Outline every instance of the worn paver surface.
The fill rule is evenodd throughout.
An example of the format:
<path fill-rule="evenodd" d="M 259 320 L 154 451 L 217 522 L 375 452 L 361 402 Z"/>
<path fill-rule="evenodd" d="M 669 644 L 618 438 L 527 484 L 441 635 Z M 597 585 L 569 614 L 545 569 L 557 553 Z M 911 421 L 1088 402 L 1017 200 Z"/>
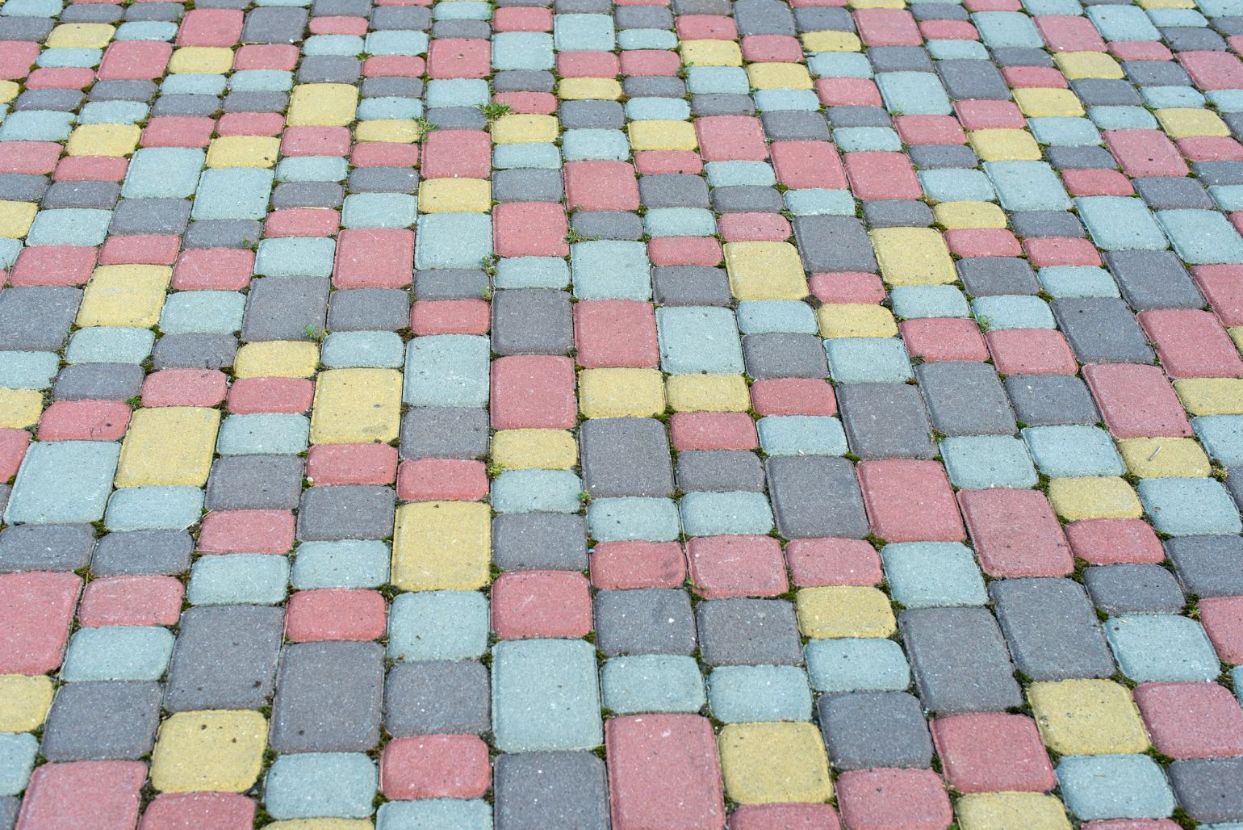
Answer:
<path fill-rule="evenodd" d="M 0 830 L 1134 830 L 1243 829 L 1243 0 L 0 0 Z"/>

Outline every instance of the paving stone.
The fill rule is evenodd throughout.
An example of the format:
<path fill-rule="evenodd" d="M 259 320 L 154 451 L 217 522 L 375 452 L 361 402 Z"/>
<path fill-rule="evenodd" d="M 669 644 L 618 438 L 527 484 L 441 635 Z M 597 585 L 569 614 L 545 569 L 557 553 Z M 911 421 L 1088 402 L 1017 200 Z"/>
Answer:
<path fill-rule="evenodd" d="M 1111 251 L 1105 254 L 1105 260 L 1129 304 L 1137 310 L 1174 307 L 1197 308 L 1204 304 L 1204 300 L 1175 254 L 1171 252 L 1129 251 Z"/>
<path fill-rule="evenodd" d="M 1101 420 L 1088 388 L 1081 380 L 1075 377 L 1060 375 L 1013 375 L 1006 379 L 1005 386 L 1019 421 L 1028 426 L 1039 426 L 1063 424 L 1094 424 Z"/>
<path fill-rule="evenodd" d="M 1095 606 L 1109 615 L 1137 613 L 1155 613 L 1178 614 L 1184 609 L 1184 596 L 1173 574 L 1164 568 L 1155 565 L 1120 564 L 1116 565 L 1089 567 L 1084 573 L 1084 583 Z"/>
<path fill-rule="evenodd" d="M 433 661 L 398 664 L 389 669 L 384 688 L 383 719 L 384 728 L 394 736 L 445 734 L 480 734 L 491 727 L 490 687 L 487 669 L 476 661 Z"/>
<path fill-rule="evenodd" d="M 408 410 L 402 419 L 401 434 L 401 454 L 403 458 L 482 458 L 487 452 L 489 423 L 487 413 L 481 410 L 451 407 L 418 407 Z"/>
<path fill-rule="evenodd" d="M 802 662 L 793 605 L 781 600 L 741 599 L 721 599 L 702 602 L 697 606 L 698 632 L 702 661 L 711 666 L 736 665 L 794 665 Z"/>
<path fill-rule="evenodd" d="M 379 742 L 382 691 L 384 684 L 383 649 L 374 643 L 306 643 L 285 646 L 272 711 L 271 746 L 279 752 L 362 752 L 374 748 Z"/>
<path fill-rule="evenodd" d="M 609 826 L 608 796 L 604 763 L 589 752 L 558 751 L 505 754 L 496 759 L 494 775 L 496 826 L 505 830 L 579 830 L 606 830 Z"/>
<path fill-rule="evenodd" d="M 899 627 L 906 645 L 921 700 L 928 709 L 939 714 L 975 711 L 996 711 L 1020 705 L 1020 690 L 1012 675 L 1013 671 L 1000 628 L 986 609 L 968 608 L 930 608 L 903 611 L 899 618 Z"/>
<path fill-rule="evenodd" d="M 1243 765 L 1237 757 L 1216 759 L 1190 759 L 1174 761 L 1168 769 L 1169 778 L 1179 802 L 1191 818 L 1201 822 L 1232 822 L 1243 818 L 1243 800 L 1240 796 L 1240 783 L 1243 779 Z"/>
<path fill-rule="evenodd" d="M 589 493 L 594 497 L 643 496 L 670 496 L 674 486 L 669 447 L 664 427 L 660 422 L 650 419 L 619 418 L 615 419 L 592 419 L 583 423 L 579 435 L 584 482 Z"/>
<path fill-rule="evenodd" d="M 913 458 L 934 458 L 937 452 L 929 437 L 931 427 L 918 390 L 909 385 L 861 383 L 844 385 L 837 390 L 842 420 L 852 452 L 862 458 L 908 457 Z"/>
<path fill-rule="evenodd" d="M 847 694 L 823 696 L 818 703 L 818 717 L 828 751 L 834 765 L 841 770 L 883 767 L 892 768 L 928 768 L 932 757 L 932 743 L 918 698 L 903 692 L 856 692 Z"/>
<path fill-rule="evenodd" d="M 853 468 L 848 460 L 835 458 L 786 456 L 769 458 L 765 465 L 774 514 L 779 532 L 788 538 L 839 536 L 862 539 L 868 532 L 868 524 Z"/>
<path fill-rule="evenodd" d="M 205 507 L 209 510 L 254 509 L 293 509 L 297 507 L 302 491 L 302 461 L 295 457 L 272 455 L 248 455 L 219 458 L 213 465 L 207 484 Z"/>
<path fill-rule="evenodd" d="M 504 641 L 494 648 L 492 679 L 494 726 L 497 748 L 504 752 L 589 749 L 603 742 L 594 650 L 587 642 L 559 640 Z"/>
<path fill-rule="evenodd" d="M 95 542 L 94 530 L 88 525 L 21 525 L 9 527 L 0 532 L 0 572 L 39 571 L 75 571 L 85 567 L 90 559 Z"/>
<path fill-rule="evenodd" d="M 1038 681 L 1090 677 L 1110 677 L 1115 668 L 1087 597 L 1082 587 L 1067 579 L 1011 579 L 994 582 L 989 588 L 997 616 L 1018 670 Z"/>
<path fill-rule="evenodd" d="M 399 289 L 359 288 L 334 291 L 330 294 L 327 315 L 327 328 L 332 331 L 396 331 L 409 326 L 409 299 L 406 291 Z"/>
<path fill-rule="evenodd" d="M 501 355 L 526 354 L 564 354 L 570 351 L 572 344 L 571 310 L 569 293 L 540 289 L 508 289 L 497 292 L 493 299 L 492 349 Z"/>
<path fill-rule="evenodd" d="M 1235 595 L 1243 591 L 1243 577 L 1237 569 L 1243 564 L 1243 542 L 1231 536 L 1185 536 L 1167 540 L 1164 544 L 1166 552 L 1173 564 L 1181 586 L 1186 593 L 1204 597 Z"/>
<path fill-rule="evenodd" d="M 381 538 L 390 535 L 395 512 L 394 493 L 391 488 L 375 486 L 331 486 L 310 488 L 302 492 L 298 521 L 298 538 L 302 541 Z"/>
<path fill-rule="evenodd" d="M 762 491 L 764 487 L 764 473 L 762 463 L 754 454 L 747 452 L 715 451 L 680 452 L 677 461 L 677 481 L 679 488 L 685 491 Z M 599 422 L 590 420 L 587 424 Z"/>
<path fill-rule="evenodd" d="M 1016 431 L 1015 419 L 1001 383 L 992 367 L 983 364 L 947 362 L 920 365 L 915 370 L 933 428 L 947 436 L 988 434 L 1009 435 Z"/>
<path fill-rule="evenodd" d="M 67 684 L 58 691 L 44 728 L 40 750 L 41 754 L 50 761 L 68 761 L 138 759 L 151 752 L 159 719 L 161 692 L 159 684 L 139 682 L 83 682 Z"/>
<path fill-rule="evenodd" d="M 595 626 L 599 648 L 608 656 L 627 654 L 674 654 L 689 655 L 696 647 L 695 629 L 689 597 L 683 590 L 653 589 L 618 591 L 601 591 L 595 597 Z"/>
<path fill-rule="evenodd" d="M 107 576 L 137 574 L 179 574 L 189 570 L 193 542 L 188 533 L 181 531 L 155 530 L 140 530 L 120 533 L 110 533 L 99 539 L 91 559 L 91 571 L 97 576 Z"/>
<path fill-rule="evenodd" d="M 501 515 L 493 520 L 493 563 L 504 570 L 583 570 L 587 567 L 586 526 L 582 516 L 559 514 L 526 513 Z"/>
<path fill-rule="evenodd" d="M 179 632 L 170 665 L 163 706 L 171 711 L 236 708 L 259 708 L 266 705 L 273 690 L 284 625 L 282 609 L 250 606 L 223 606 L 187 610 L 182 616 Z"/>
<path fill-rule="evenodd" d="M 1110 362 L 1149 363 L 1153 362 L 1153 354 L 1132 314 L 1121 300 L 1106 298 L 1057 299 L 1050 304 L 1060 328 L 1065 334 L 1078 360 L 1084 363 L 1105 363 Z"/>
<path fill-rule="evenodd" d="M 0 296 L 0 343 L 0 349 L 36 351 L 58 351 L 63 345 L 75 316 L 82 294 L 80 289 L 73 288 L 33 286 L 11 288 Z"/>

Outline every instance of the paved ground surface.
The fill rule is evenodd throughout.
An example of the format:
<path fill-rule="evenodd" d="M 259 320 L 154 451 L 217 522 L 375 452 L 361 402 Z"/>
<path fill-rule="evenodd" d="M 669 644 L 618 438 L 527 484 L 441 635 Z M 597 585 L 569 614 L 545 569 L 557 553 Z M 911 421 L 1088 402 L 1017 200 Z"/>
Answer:
<path fill-rule="evenodd" d="M 785 830 L 1243 829 L 1243 715 L 1234 686 L 1243 652 L 1243 438 L 1243 118 L 1243 2 L 1020 0 L 759 0 L 416 2 L 309 0 L 102 3 L 4 0 L 0 15 L 0 501 L 0 828 L 26 830 L 479 830 Z"/>

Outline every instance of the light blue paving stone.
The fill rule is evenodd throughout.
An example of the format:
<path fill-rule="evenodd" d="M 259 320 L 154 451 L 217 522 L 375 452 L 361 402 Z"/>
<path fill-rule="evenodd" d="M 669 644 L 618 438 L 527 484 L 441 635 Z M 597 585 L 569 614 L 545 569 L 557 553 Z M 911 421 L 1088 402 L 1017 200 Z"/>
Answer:
<path fill-rule="evenodd" d="M 754 492 L 693 492 L 685 494 L 679 503 L 683 529 L 688 536 L 705 536 L 750 534 L 759 535 L 766 534 L 773 529 L 773 516 L 766 495 Z"/>
<path fill-rule="evenodd" d="M 660 307 L 656 313 L 659 338 L 662 370 L 671 374 L 719 373 L 727 374 L 739 374 L 745 371 L 740 341 L 733 313 L 728 308 L 690 307 Z"/>
<path fill-rule="evenodd" d="M 967 302 L 961 290 L 951 285 L 930 285 L 926 286 L 896 286 L 889 292 L 894 314 L 902 319 L 943 318 L 966 317 L 970 311 Z"/>
<path fill-rule="evenodd" d="M 202 150 L 183 148 L 141 148 L 133 154 L 128 167 L 121 194 L 127 198 L 186 198 L 194 194 L 205 160 L 205 154 Z"/>
<path fill-rule="evenodd" d="M 303 41 L 301 50 L 304 55 L 312 56 L 329 55 L 334 56 L 351 57 L 360 54 L 364 51 L 364 40 L 361 36 L 343 35 L 311 35 Z"/>
<path fill-rule="evenodd" d="M 133 101 L 96 101 L 87 103 L 79 114 L 78 124 L 114 123 L 135 124 L 147 119 L 151 108 L 145 103 Z"/>
<path fill-rule="evenodd" d="M 222 455 L 274 454 L 297 454 L 306 451 L 309 434 L 309 420 L 303 415 L 279 413 L 230 414 L 222 420 L 217 441 L 217 452 Z"/>
<path fill-rule="evenodd" d="M 487 80 L 479 79 L 437 79 L 429 81 L 427 88 L 427 106 L 434 107 L 471 106 L 488 103 L 490 97 Z"/>
<path fill-rule="evenodd" d="M 8 501 L 5 516 L 6 524 L 30 523 L 34 524 L 89 523 L 102 519 L 116 468 L 120 447 L 118 443 L 85 441 L 60 441 L 56 442 L 36 442 L 30 445 L 24 457 Z"/>
<path fill-rule="evenodd" d="M 1112 617 L 1104 623 L 1106 637 L 1123 673 L 1137 683 L 1147 682 L 1208 681 L 1216 679 L 1221 669 L 1217 655 L 1199 622 L 1183 616 L 1155 614 Z"/>
<path fill-rule="evenodd" d="M 812 709 L 812 696 L 807 677 L 802 669 L 794 666 L 725 666 L 714 669 L 708 679 L 708 696 L 712 714 L 720 721 L 727 723 L 766 721 L 810 721 Z"/>
<path fill-rule="evenodd" d="M 706 703 L 704 684 L 694 657 L 662 655 L 635 655 L 611 658 L 604 663 L 601 680 L 604 707 L 620 715 L 675 712 L 698 713 Z"/>
<path fill-rule="evenodd" d="M 765 162 L 737 160 L 729 161 L 709 162 L 705 164 L 705 173 L 709 184 L 713 187 L 744 186 L 771 186 L 776 184 L 775 174 L 771 165 Z"/>
<path fill-rule="evenodd" d="M 984 579 L 970 549 L 959 543 L 925 542 L 887 544 L 880 552 L 892 598 L 908 608 L 964 606 L 981 606 L 988 602 Z"/>
<path fill-rule="evenodd" d="M 245 295 L 236 292 L 222 291 L 182 291 L 169 294 L 161 312 L 159 327 L 164 334 L 197 332 L 230 333 L 238 331 L 241 327 L 246 301 Z"/>
<path fill-rule="evenodd" d="M 377 813 L 377 830 L 490 830 L 493 826 L 492 807 L 488 802 L 480 799 L 468 800 L 444 798 L 433 798 L 414 801 L 395 801 L 382 804 Z"/>
<path fill-rule="evenodd" d="M 255 274 L 265 276 L 329 276 L 332 271 L 336 240 L 330 238 L 298 237 L 267 238 L 259 244 L 254 268 Z"/>
<path fill-rule="evenodd" d="M 560 289 L 570 285 L 570 267 L 563 258 L 549 257 L 519 257 L 499 259 L 493 285 L 498 289 L 519 288 L 541 288 Z"/>
<path fill-rule="evenodd" d="M 855 128 L 839 128 L 834 130 L 833 135 L 834 142 L 842 152 L 870 151 L 902 151 L 902 142 L 896 131 L 887 127 L 857 127 Z"/>
<path fill-rule="evenodd" d="M 239 91 L 288 91 L 293 87 L 294 77 L 292 72 L 276 70 L 241 70 L 233 73 L 228 80 L 229 89 Z M 295 160 L 294 158 L 287 158 L 282 163 Z M 304 157 L 308 158 L 330 158 L 328 157 Z"/>
<path fill-rule="evenodd" d="M 103 54 L 102 49 L 80 48 L 53 48 L 42 51 L 36 60 L 36 65 L 42 68 L 91 68 L 99 64 Z"/>
<path fill-rule="evenodd" d="M 488 403 L 490 345 L 487 337 L 467 335 L 436 335 L 415 338 L 409 342 L 407 349 L 403 397 L 405 403 L 416 406 L 482 407 Z"/>
<path fill-rule="evenodd" d="M 433 9 L 433 18 L 437 20 L 488 20 L 491 15 L 491 5 L 483 2 L 451 2 L 442 7 Z"/>
<path fill-rule="evenodd" d="M 975 298 L 971 303 L 974 317 L 990 330 L 1017 329 L 1054 329 L 1056 325 L 1052 314 L 1046 302 L 1037 297 L 1020 295 L 998 295 Z"/>
<path fill-rule="evenodd" d="M 611 51 L 616 47 L 612 14 L 555 14 L 554 19 L 554 48 L 564 51 Z"/>
<path fill-rule="evenodd" d="M 0 15 L 18 17 L 56 17 L 62 12 L 63 4 L 57 0 L 9 0 L 0 11 Z"/>
<path fill-rule="evenodd" d="M 64 112 L 41 110 L 26 110 L 10 113 L 0 127 L 0 141 L 63 141 L 67 139 L 72 128 L 73 114 L 69 112 Z"/>
<path fill-rule="evenodd" d="M 495 746 L 502 752 L 591 749 L 603 743 L 595 650 L 593 645 L 581 640 L 527 640 L 498 643 L 493 650 L 492 675 L 492 705 Z"/>
<path fill-rule="evenodd" d="M 813 90 L 773 89 L 762 89 L 754 92 L 753 97 L 757 109 L 762 112 L 783 111 L 804 111 L 813 112 L 819 109 L 819 98 Z"/>
<path fill-rule="evenodd" d="M 1231 670 L 1230 675 L 1235 692 L 1235 696 L 1239 699 L 1241 704 L 1243 704 L 1243 666 L 1238 666 Z"/>
<path fill-rule="evenodd" d="M 1136 106 L 1109 105 L 1089 107 L 1087 111 L 1089 117 L 1098 128 L 1104 130 L 1127 129 L 1152 129 L 1158 127 L 1158 123 L 1151 113 L 1142 107 Z"/>
<path fill-rule="evenodd" d="M 1243 465 L 1243 416 L 1233 415 L 1225 416 L 1205 416 L 1192 418 L 1193 427 L 1205 450 L 1212 459 L 1225 466 Z"/>
<path fill-rule="evenodd" d="M 429 591 L 399 594 L 392 602 L 389 624 L 388 657 L 400 661 L 459 660 L 479 658 L 487 651 L 489 630 L 489 602 L 482 593 L 473 591 Z"/>
<path fill-rule="evenodd" d="M 291 586 L 300 590 L 323 588 L 374 588 L 382 586 L 388 581 L 390 554 L 388 546 L 380 540 L 307 541 L 297 548 L 291 572 Z"/>
<path fill-rule="evenodd" d="M 1220 209 L 1230 211 L 1243 210 L 1243 185 L 1227 185 L 1225 186 L 1212 186 L 1208 188 L 1210 195 Z"/>
<path fill-rule="evenodd" d="M 526 144 L 498 145 L 493 149 L 493 166 L 499 169 L 533 168 L 548 169 L 558 169 L 561 164 L 561 156 L 559 148 L 553 143 L 530 143 Z"/>
<path fill-rule="evenodd" d="M 1209 102 L 1220 112 L 1234 112 L 1243 111 L 1243 89 L 1235 89 L 1231 90 L 1207 90 L 1205 94 Z"/>
<path fill-rule="evenodd" d="M 199 488 L 179 486 L 159 486 L 120 489 L 114 492 L 109 501 L 105 516 L 105 525 L 109 531 L 116 532 L 139 530 L 183 530 L 200 522 L 203 506 L 203 493 Z"/>
<path fill-rule="evenodd" d="M 550 34 L 530 32 L 503 32 L 492 35 L 492 65 L 495 70 L 545 70 L 553 68 L 554 63 L 553 48 L 553 38 Z"/>
<path fill-rule="evenodd" d="M 26 242 L 29 246 L 52 245 L 94 246 L 103 244 L 112 216 L 111 211 L 94 209 L 69 208 L 65 209 L 39 210 L 26 237 Z"/>
<path fill-rule="evenodd" d="M 321 350 L 321 363 L 330 368 L 401 368 L 404 356 L 404 344 L 400 336 L 394 332 L 382 331 L 333 332 L 324 340 Z"/>
<path fill-rule="evenodd" d="M 1106 41 L 1130 41 L 1159 40 L 1161 36 L 1143 10 L 1138 7 L 1124 6 L 1103 6 L 1093 5 L 1086 8 L 1086 15 L 1099 31 Z"/>
<path fill-rule="evenodd" d="M 901 340 L 890 338 L 839 338 L 824 341 L 832 379 L 840 383 L 865 382 L 885 382 L 904 383 L 912 377 L 911 363 Z"/>
<path fill-rule="evenodd" d="M 1105 476 L 1121 476 L 1127 471 L 1108 432 L 1097 427 L 1084 425 L 1058 425 L 1023 428 L 1021 432 L 1030 453 L 1041 472 L 1050 477 Z"/>
<path fill-rule="evenodd" d="M 580 300 L 615 299 L 649 300 L 651 296 L 650 264 L 644 243 L 606 240 L 571 244 L 571 269 L 575 297 Z"/>
<path fill-rule="evenodd" d="M 806 644 L 804 652 L 810 684 L 819 692 L 893 691 L 906 689 L 910 682 L 910 670 L 901 646 L 893 640 L 877 638 L 852 638 L 848 639 L 813 639 Z"/>
<path fill-rule="evenodd" d="M 709 209 L 701 208 L 674 207 L 676 208 L 654 208 L 647 211 L 642 219 L 645 231 L 651 237 L 694 236 L 713 236 L 717 230 L 715 216 Z"/>
<path fill-rule="evenodd" d="M 31 734 L 0 733 L 0 796 L 17 796 L 24 790 L 33 768 L 38 749 L 38 739 Z"/>
<path fill-rule="evenodd" d="M 217 95 L 223 94 L 227 84 L 227 78 L 221 74 L 191 73 L 169 75 L 161 84 L 161 93 L 165 95 L 174 94 L 194 94 Z"/>
<path fill-rule="evenodd" d="M 807 189 L 792 189 L 785 192 L 784 197 L 786 207 L 793 215 L 855 215 L 857 209 L 851 191 L 813 188 Z"/>
<path fill-rule="evenodd" d="M 1056 15 L 1077 16 L 1083 14 L 1083 9 L 1078 0 L 1023 0 L 1023 8 L 1031 15 Z"/>
<path fill-rule="evenodd" d="M 811 55 L 808 59 L 808 66 L 812 74 L 818 77 L 838 77 L 869 78 L 873 76 L 871 64 L 866 55 L 855 53 L 847 53 L 825 52 Z"/>
<path fill-rule="evenodd" d="M 1127 755 L 1075 756 L 1066 757 L 1057 765 L 1056 773 L 1063 800 L 1071 815 L 1082 821 L 1116 818 L 1163 818 L 1171 815 L 1175 807 L 1173 795 L 1160 766 L 1147 755 Z"/>
<path fill-rule="evenodd" d="M 347 196 L 343 203 L 342 222 L 343 226 L 349 228 L 375 227 L 392 228 L 405 228 L 415 223 L 417 200 L 415 196 L 407 194 L 383 193 L 360 193 Z"/>
<path fill-rule="evenodd" d="M 1191 265 L 1243 262 L 1243 240 L 1230 222 L 1220 212 L 1208 210 L 1166 210 L 1157 212 L 1157 219 L 1166 232 L 1180 258 Z"/>
<path fill-rule="evenodd" d="M 531 469 L 506 471 L 493 480 L 490 499 L 493 510 L 499 513 L 555 512 L 560 513 L 577 513 L 581 507 L 580 496 L 584 491 L 581 479 L 571 471 Z"/>
<path fill-rule="evenodd" d="M 371 814 L 377 789 L 377 775 L 374 762 L 363 753 L 306 753 L 282 755 L 274 761 L 265 779 L 264 806 L 273 819 L 291 819 L 321 817 L 368 818 Z"/>
<path fill-rule="evenodd" d="M 70 363 L 125 363 L 140 364 L 148 358 L 154 345 L 155 335 L 151 330 L 123 327 L 90 327 L 77 330 L 72 336 L 65 353 L 65 360 Z"/>
<path fill-rule="evenodd" d="M 847 452 L 847 441 L 840 421 L 836 417 L 790 415 L 786 416 L 769 416 L 758 419 L 757 428 L 762 449 L 769 456 L 790 455 L 820 455 L 841 456 Z"/>
<path fill-rule="evenodd" d="M 277 165 L 275 171 L 275 179 L 282 182 L 297 181 L 343 181 L 348 173 L 348 164 L 344 158 L 328 156 L 300 156 L 283 158 Z"/>
<path fill-rule="evenodd" d="M 1038 277 L 1046 292 L 1055 298 L 1112 297 L 1120 297 L 1120 292 L 1111 275 L 1103 268 L 1092 266 L 1049 266 L 1038 270 Z"/>
<path fill-rule="evenodd" d="M 562 155 L 566 161 L 593 160 L 608 160 L 623 161 L 629 158 L 630 148 L 626 134 L 620 130 L 587 128 L 566 130 L 561 136 Z"/>
<path fill-rule="evenodd" d="M 1137 489 L 1142 503 L 1156 530 L 1173 536 L 1190 535 L 1236 534 L 1243 530 L 1243 526 L 1237 506 L 1223 485 L 1213 478 L 1152 478 L 1139 481 Z"/>
<path fill-rule="evenodd" d="M 743 301 L 738 303 L 736 314 L 739 328 L 743 334 L 770 333 L 788 332 L 793 333 L 814 334 L 819 332 L 814 312 L 806 303 L 789 300 L 767 300 L 765 301 Z"/>
<path fill-rule="evenodd" d="M 681 99 L 650 97 L 632 98 L 625 103 L 625 116 L 631 120 L 686 120 L 690 118 L 691 112 L 689 104 Z"/>
<path fill-rule="evenodd" d="M 363 49 L 370 55 L 403 55 L 408 56 L 425 54 L 428 47 L 428 36 L 422 32 L 406 30 L 398 31 L 384 31 L 372 32 L 367 35 Z"/>
<path fill-rule="evenodd" d="M 1066 210 L 1071 208 L 1072 202 L 1060 179 L 1048 163 L 1039 161 L 998 161 L 984 163 L 983 168 L 996 190 L 1002 207 L 1007 211 Z"/>
<path fill-rule="evenodd" d="M 952 59 L 969 60 L 989 60 L 988 50 L 981 44 L 975 41 L 934 39 L 926 42 L 925 47 L 931 57 L 937 60 L 948 60 Z"/>
<path fill-rule="evenodd" d="M 16 260 L 22 249 L 22 242 L 17 239 L 0 239 L 0 267 L 7 268 L 11 267 Z"/>
<path fill-rule="evenodd" d="M 377 97 L 373 98 L 364 98 L 359 104 L 356 115 L 357 120 L 390 119 L 412 119 L 421 117 L 423 113 L 423 103 L 417 99 L 397 97 Z M 459 100 L 459 105 L 464 104 L 464 101 Z"/>
<path fill-rule="evenodd" d="M 1038 480 L 1036 472 L 1023 441 L 1010 436 L 962 436 L 943 439 L 939 445 L 951 483 L 961 489 L 983 489 L 999 487 L 1024 488 L 1034 487 Z"/>
<path fill-rule="evenodd" d="M 596 499 L 589 504 L 587 511 L 589 535 L 599 541 L 630 541 L 634 540 L 675 541 L 680 533 L 679 513 L 672 499 L 660 498 L 624 497 Z"/>
<path fill-rule="evenodd" d="M 693 94 L 750 94 L 750 86 L 745 70 L 740 67 L 690 67 L 687 71 L 687 89 Z"/>
<path fill-rule="evenodd" d="M 45 389 L 50 386 L 59 369 L 59 356 L 52 352 L 11 352 L 0 352 L 0 387 L 12 389 Z"/>
<path fill-rule="evenodd" d="M 482 261 L 492 253 L 492 226 L 490 217 L 483 214 L 461 213 L 426 214 L 420 217 L 416 236 L 415 269 L 456 268 L 479 268 Z"/>
<path fill-rule="evenodd" d="M 1200 0 L 1198 6 L 1203 13 L 1209 17 L 1230 16 L 1234 16 L 1243 15 L 1243 0 Z"/>
<path fill-rule="evenodd" d="M 1151 87 L 1145 86 L 1140 88 L 1140 92 L 1147 106 L 1155 108 L 1183 107 L 1202 108 L 1205 104 L 1205 97 L 1190 86 L 1157 86 Z"/>
<path fill-rule="evenodd" d="M 925 72 L 881 72 L 876 74 L 875 81 L 880 91 L 887 109 L 894 115 L 948 115 L 953 112 L 948 96 L 936 74 Z"/>
<path fill-rule="evenodd" d="M 971 15 L 972 20 L 979 32 L 982 42 L 991 49 L 1011 47 L 1044 48 L 1043 40 L 1030 17 L 1018 12 L 982 12 Z"/>
<path fill-rule="evenodd" d="M 60 676 L 63 681 L 156 681 L 164 674 L 172 649 L 174 636 L 167 628 L 152 626 L 109 626 L 94 628 L 80 628 L 70 639 Z"/>
<path fill-rule="evenodd" d="M 624 50 L 654 49 L 661 50 L 671 50 L 677 48 L 679 42 L 676 34 L 669 31 L 657 29 L 630 29 L 617 32 L 617 38 L 619 47 Z"/>
<path fill-rule="evenodd" d="M 1102 143 L 1102 139 L 1098 130 L 1089 119 L 1081 117 L 1038 117 L 1027 119 L 1032 133 L 1040 144 L 1059 146 L 1094 146 Z"/>
<path fill-rule="evenodd" d="M 289 564 L 287 558 L 279 555 L 238 553 L 237 554 L 202 556 L 193 565 L 186 595 L 187 600 L 194 605 L 274 605 L 284 602 L 287 594 L 286 588 L 289 578 Z"/>
<path fill-rule="evenodd" d="M 917 174 L 926 196 L 933 201 L 990 201 L 997 197 L 987 175 L 977 170 L 960 168 L 921 170 Z"/>
<path fill-rule="evenodd" d="M 1163 8 L 1153 8 L 1146 11 L 1153 24 L 1159 28 L 1176 27 L 1205 27 L 1209 25 L 1208 20 L 1199 12 L 1193 9 Z"/>

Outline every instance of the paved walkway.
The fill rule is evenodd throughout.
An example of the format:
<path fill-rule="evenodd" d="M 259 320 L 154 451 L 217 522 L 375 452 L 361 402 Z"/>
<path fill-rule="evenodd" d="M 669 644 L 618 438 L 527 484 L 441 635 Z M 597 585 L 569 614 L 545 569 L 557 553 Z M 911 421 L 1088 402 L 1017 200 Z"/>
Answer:
<path fill-rule="evenodd" d="M 2 0 L 0 21 L 0 830 L 721 830 L 1158 830 L 1243 828 L 1243 557 L 1243 238 L 1243 0 L 735 0 L 289 0 L 165 2 Z"/>

